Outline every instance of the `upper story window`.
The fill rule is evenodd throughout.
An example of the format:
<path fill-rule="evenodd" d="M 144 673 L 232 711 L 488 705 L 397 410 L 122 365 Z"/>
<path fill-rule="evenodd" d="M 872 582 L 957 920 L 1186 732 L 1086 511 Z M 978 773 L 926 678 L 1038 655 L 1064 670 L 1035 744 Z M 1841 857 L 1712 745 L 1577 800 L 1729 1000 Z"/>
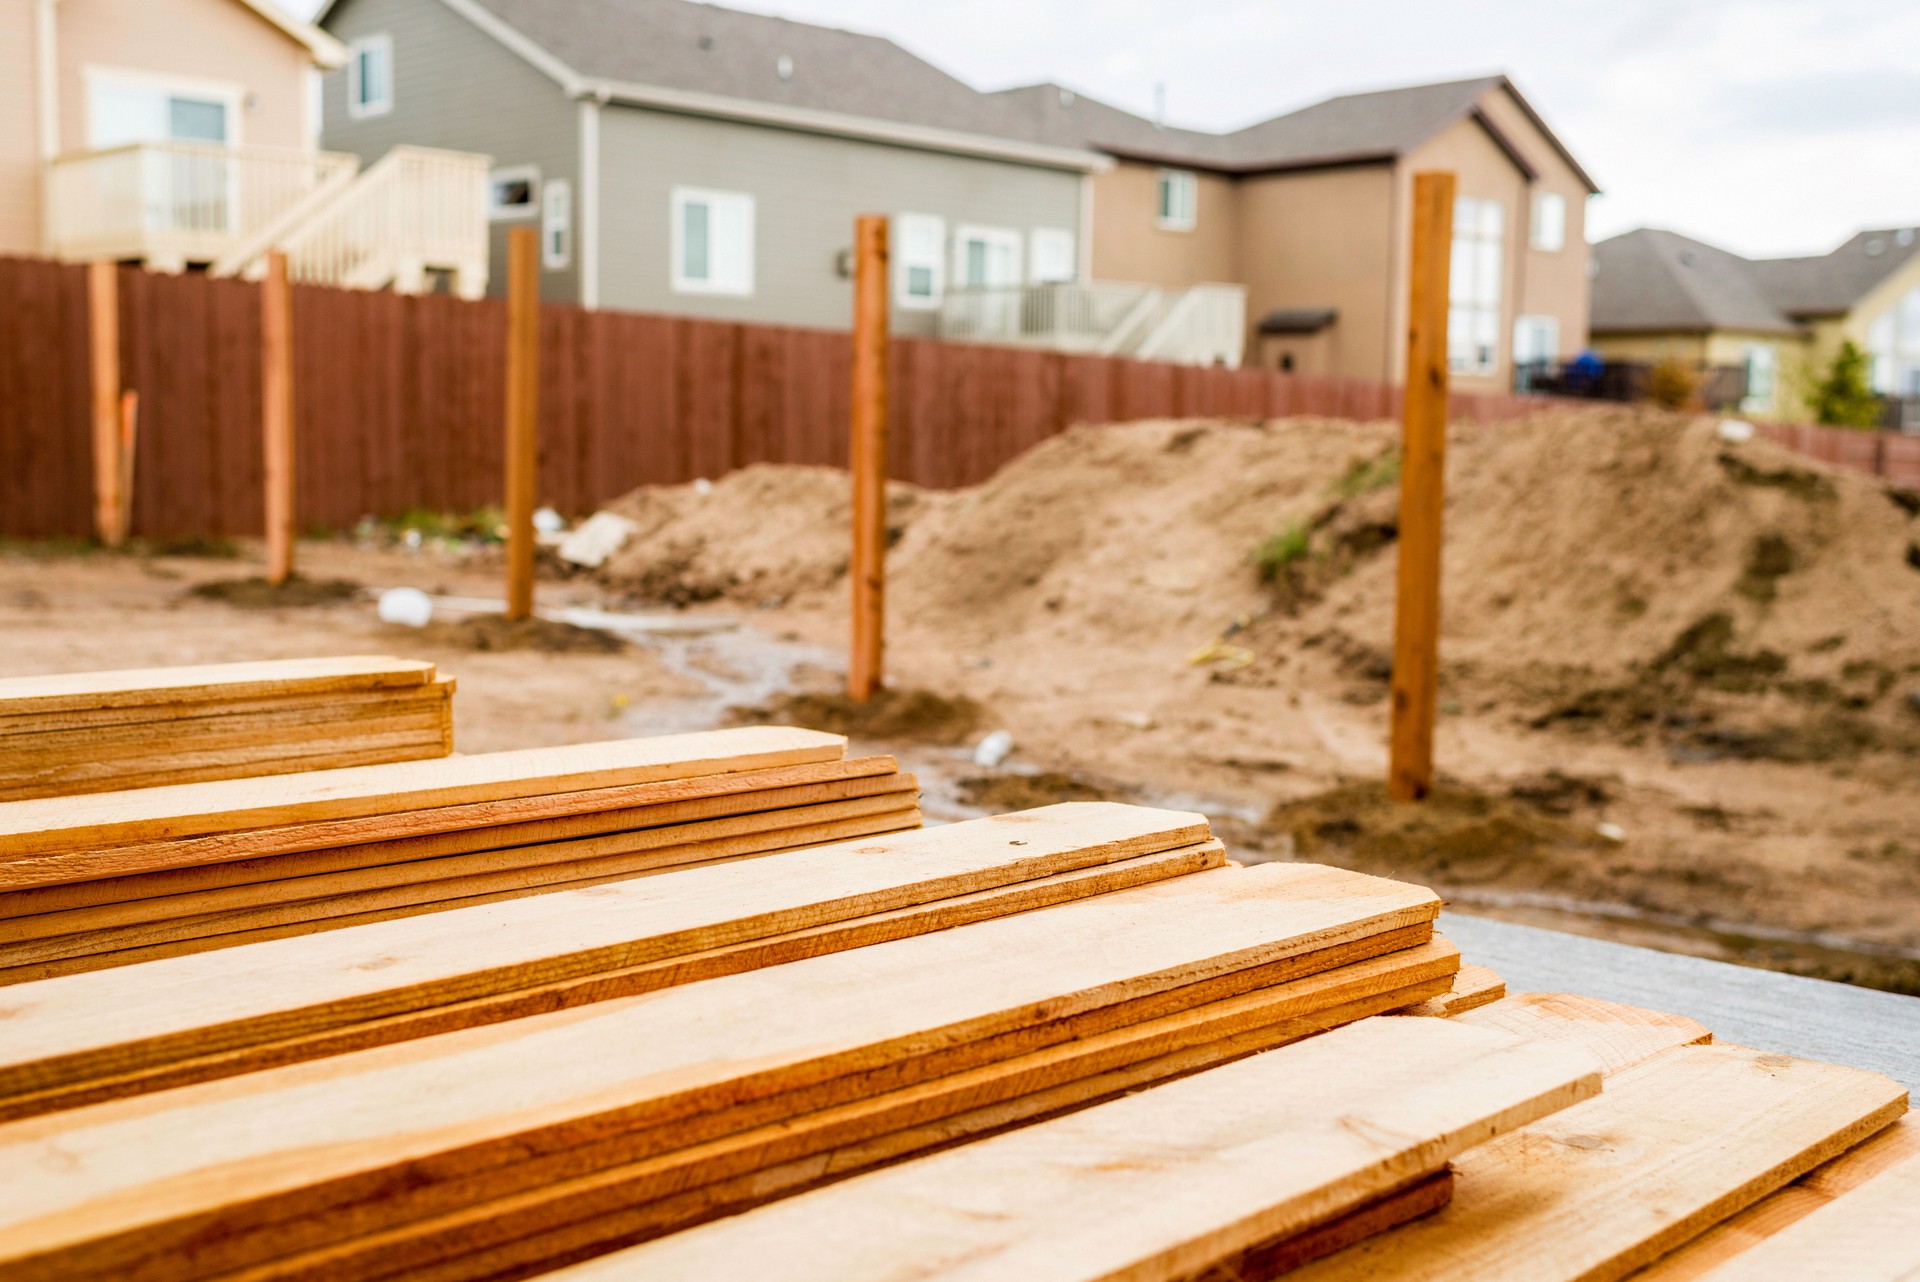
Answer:
<path fill-rule="evenodd" d="M 1920 396 L 1920 286 L 1908 292 L 1870 325 L 1868 332 L 1867 352 L 1871 358 L 1871 378 L 1873 389 L 1882 395 L 1901 396 Z"/>
<path fill-rule="evenodd" d="M 755 204 L 751 194 L 674 187 L 671 196 L 671 285 L 678 292 L 745 296 L 754 293 Z"/>
<path fill-rule="evenodd" d="M 238 87 L 205 82 L 177 81 L 143 72 L 88 68 L 86 74 L 88 97 L 87 135 L 90 147 L 100 148 L 169 140 L 229 144 L 239 141 L 235 135 L 241 91 Z"/>
<path fill-rule="evenodd" d="M 1157 211 L 1157 225 L 1163 229 L 1183 231 L 1191 230 L 1196 226 L 1197 204 L 1197 179 L 1194 173 L 1177 170 L 1161 170 L 1158 180 Z"/>
<path fill-rule="evenodd" d="M 391 37 L 384 33 L 356 39 L 349 46 L 347 67 L 348 113 L 351 118 L 358 119 L 388 114 L 393 107 L 393 58 Z"/>
<path fill-rule="evenodd" d="M 1458 373 L 1489 374 L 1496 368 L 1500 343 L 1504 212 L 1498 200 L 1463 197 L 1456 199 L 1450 269 L 1450 302 L 1448 328 L 1449 367 Z"/>
<path fill-rule="evenodd" d="M 1544 251 L 1559 251 L 1564 247 L 1566 238 L 1567 206 L 1564 196 L 1551 192 L 1540 192 L 1534 197 L 1531 242 L 1533 249 Z"/>
<path fill-rule="evenodd" d="M 1077 275 L 1076 242 L 1073 232 L 1055 228 L 1036 228 L 1031 234 L 1029 280 L 1035 284 L 1073 281 Z"/>
<path fill-rule="evenodd" d="M 498 168 L 490 172 L 488 188 L 488 214 L 493 221 L 534 218 L 539 211 L 540 174 L 537 167 L 524 165 Z"/>
<path fill-rule="evenodd" d="M 903 212 L 895 217 L 892 252 L 895 276 L 895 292 L 898 303 L 903 308 L 921 310 L 938 307 L 944 292 L 945 228 L 944 220 L 938 216 Z"/>

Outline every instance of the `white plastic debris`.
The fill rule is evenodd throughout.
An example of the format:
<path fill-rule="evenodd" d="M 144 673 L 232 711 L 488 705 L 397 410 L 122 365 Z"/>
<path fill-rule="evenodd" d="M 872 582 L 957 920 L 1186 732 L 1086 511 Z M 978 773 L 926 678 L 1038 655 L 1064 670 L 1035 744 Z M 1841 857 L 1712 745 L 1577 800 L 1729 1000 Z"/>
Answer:
<path fill-rule="evenodd" d="M 1618 844 L 1625 841 L 1627 835 L 1624 829 L 1618 825 L 1610 822 L 1601 822 L 1595 828 L 1596 834 L 1604 840 Z"/>
<path fill-rule="evenodd" d="M 380 595 L 377 605 L 377 617 L 384 622 L 417 628 L 425 627 L 432 619 L 434 608 L 431 598 L 422 590 L 410 587 L 388 589 Z"/>
<path fill-rule="evenodd" d="M 602 511 L 594 514 L 567 535 L 559 544 L 558 555 L 562 560 L 587 568 L 597 568 L 622 547 L 638 528 L 637 523 L 614 513 Z"/>
<path fill-rule="evenodd" d="M 1754 434 L 1754 428 L 1751 423 L 1736 419 L 1724 419 L 1719 422 L 1717 430 L 1720 438 L 1728 443 L 1741 443 L 1751 440 Z"/>
<path fill-rule="evenodd" d="M 540 507 L 533 513 L 532 520 L 536 531 L 543 534 L 558 534 L 566 529 L 566 519 L 555 510 L 549 507 Z"/>
<path fill-rule="evenodd" d="M 1013 750 L 1014 742 L 1011 733 L 1003 728 L 992 732 L 983 738 L 976 747 L 973 756 L 973 761 L 976 766 L 987 768 L 996 768 L 1004 762 Z"/>
<path fill-rule="evenodd" d="M 704 496 L 710 493 L 713 487 L 712 481 L 704 477 L 696 479 L 693 483 L 694 492 L 699 495 Z"/>

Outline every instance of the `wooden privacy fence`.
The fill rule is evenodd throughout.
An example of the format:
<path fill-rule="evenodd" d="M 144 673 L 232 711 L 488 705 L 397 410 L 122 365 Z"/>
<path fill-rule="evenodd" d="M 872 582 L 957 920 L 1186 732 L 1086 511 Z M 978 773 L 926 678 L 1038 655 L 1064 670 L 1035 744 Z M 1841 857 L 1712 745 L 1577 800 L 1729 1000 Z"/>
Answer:
<path fill-rule="evenodd" d="M 851 355 L 847 333 L 548 306 L 541 309 L 540 501 L 577 515 L 641 484 L 682 482 L 762 461 L 845 466 Z M 302 528 L 342 529 L 365 515 L 396 516 L 414 508 L 464 512 L 502 502 L 505 304 L 301 287 L 294 289 L 297 511 Z M 1020 452 L 1075 423 L 1193 415 L 1395 417 L 1399 391 L 1385 384 L 1248 370 L 1209 369 L 991 346 L 900 339 L 891 344 L 891 474 L 931 488 L 977 483 Z M 122 381 L 140 394 L 132 531 L 150 537 L 259 533 L 263 521 L 259 286 L 234 280 L 124 269 L 119 276 Z M 0 536 L 85 536 L 91 529 L 87 300 L 83 267 L 0 257 Z M 1455 396 L 1454 416 L 1485 421 L 1526 414 L 1540 402 L 1517 396 Z"/>

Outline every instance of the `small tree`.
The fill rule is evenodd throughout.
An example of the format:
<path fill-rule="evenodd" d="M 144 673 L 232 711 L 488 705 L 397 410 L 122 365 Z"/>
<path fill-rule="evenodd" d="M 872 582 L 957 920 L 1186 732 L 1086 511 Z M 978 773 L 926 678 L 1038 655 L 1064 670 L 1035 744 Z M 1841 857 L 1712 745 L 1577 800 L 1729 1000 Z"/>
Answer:
<path fill-rule="evenodd" d="M 1879 401 L 1870 384 L 1868 359 L 1852 340 L 1844 340 L 1825 375 L 1816 379 L 1805 399 L 1817 422 L 1830 425 L 1870 429 L 1878 426 L 1882 412 Z"/>
<path fill-rule="evenodd" d="M 1686 410 L 1696 408 L 1700 383 L 1699 373 L 1693 365 L 1678 357 L 1669 355 L 1662 358 L 1654 364 L 1649 373 L 1646 389 L 1647 398 L 1662 408 L 1673 410 Z"/>

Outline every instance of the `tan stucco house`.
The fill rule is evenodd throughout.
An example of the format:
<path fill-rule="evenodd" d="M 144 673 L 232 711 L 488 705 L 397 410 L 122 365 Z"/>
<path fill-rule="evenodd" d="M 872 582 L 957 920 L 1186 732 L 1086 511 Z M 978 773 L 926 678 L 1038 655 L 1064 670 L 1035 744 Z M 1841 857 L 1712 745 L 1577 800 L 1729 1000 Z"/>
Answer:
<path fill-rule="evenodd" d="M 1752 260 L 1667 230 L 1642 228 L 1596 244 L 1591 323 L 1593 345 L 1609 361 L 1649 363 L 1675 357 L 1703 370 L 1736 368 L 1744 373 L 1746 396 L 1741 409 L 1757 417 L 1803 419 L 1807 412 L 1802 397 L 1813 374 L 1828 367 L 1843 341 L 1851 340 L 1871 358 L 1873 389 L 1892 400 L 1920 404 L 1920 229 L 1911 227 L 1863 230 L 1826 255 Z"/>
<path fill-rule="evenodd" d="M 1271 368 L 1398 382 L 1403 377 L 1410 195 L 1414 172 L 1441 168 L 1458 174 L 1450 337 L 1454 378 L 1464 390 L 1504 390 L 1512 384 L 1514 363 L 1559 359 L 1581 351 L 1587 340 L 1588 265 L 1583 206 L 1598 188 L 1505 75 L 1343 96 L 1224 135 L 1166 127 L 1049 83 L 1005 91 L 1058 144 L 1080 146 L 1111 156 L 1112 168 L 1089 176 L 1090 276 L 1182 288 L 1205 282 L 1237 282 L 1247 296 L 1247 362 Z"/>

